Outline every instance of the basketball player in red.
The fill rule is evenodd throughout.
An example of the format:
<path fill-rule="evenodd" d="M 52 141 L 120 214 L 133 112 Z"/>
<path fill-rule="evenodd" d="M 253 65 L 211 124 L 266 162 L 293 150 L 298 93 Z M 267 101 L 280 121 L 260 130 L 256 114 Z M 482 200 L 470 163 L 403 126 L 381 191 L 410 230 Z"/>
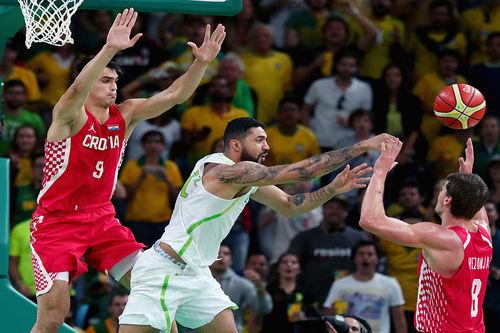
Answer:
<path fill-rule="evenodd" d="M 132 9 L 126 9 L 118 14 L 108 34 L 106 44 L 95 57 L 86 64 L 69 88 L 54 107 L 52 123 L 48 131 L 45 148 L 46 160 L 43 183 L 31 225 L 31 246 L 37 293 L 38 307 L 37 320 L 31 332 L 56 332 L 68 312 L 70 303 L 68 283 L 75 277 L 87 271 L 87 264 L 107 273 L 129 288 L 130 271 L 143 245 L 136 242 L 130 231 L 119 224 L 110 201 L 114 189 L 126 142 L 134 128 L 140 121 L 158 116 L 176 104 L 184 102 L 196 89 L 208 65 L 218 54 L 225 36 L 224 26 L 218 25 L 212 35 L 207 25 L 203 44 L 199 47 L 189 41 L 195 59 L 188 70 L 167 89 L 148 99 L 130 99 L 116 106 L 117 82 L 120 67 L 110 61 L 117 52 L 133 46 L 142 35 L 129 36 L 137 18 L 137 13 Z"/>
<path fill-rule="evenodd" d="M 418 297 L 414 323 L 418 332 L 485 332 L 482 308 L 492 252 L 492 245 L 487 215 L 484 206 L 488 197 L 488 190 L 483 180 L 478 176 L 472 173 L 474 158 L 472 142 L 468 139 L 465 152 L 466 158 L 459 158 L 459 173 L 449 174 L 439 195 L 435 210 L 442 218 L 442 225 L 425 222 L 411 225 L 397 219 L 385 216 L 383 201 L 384 183 L 388 172 L 396 165 L 395 160 L 400 151 L 402 144 L 398 139 L 390 138 L 382 145 L 381 154 L 374 167 L 373 175 L 362 204 L 360 225 L 366 230 L 378 236 L 403 245 L 422 249 L 419 265 L 419 282 Z"/>

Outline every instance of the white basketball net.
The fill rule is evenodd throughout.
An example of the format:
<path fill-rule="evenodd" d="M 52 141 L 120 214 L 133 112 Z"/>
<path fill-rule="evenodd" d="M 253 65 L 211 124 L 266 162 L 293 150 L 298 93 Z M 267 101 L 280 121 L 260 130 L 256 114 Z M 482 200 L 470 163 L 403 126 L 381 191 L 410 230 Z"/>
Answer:
<path fill-rule="evenodd" d="M 84 0 L 18 0 L 26 25 L 26 39 L 25 43 L 28 50 L 33 42 L 44 42 L 52 45 L 61 46 L 67 43 L 73 43 L 70 28 L 71 18 L 83 1 Z"/>

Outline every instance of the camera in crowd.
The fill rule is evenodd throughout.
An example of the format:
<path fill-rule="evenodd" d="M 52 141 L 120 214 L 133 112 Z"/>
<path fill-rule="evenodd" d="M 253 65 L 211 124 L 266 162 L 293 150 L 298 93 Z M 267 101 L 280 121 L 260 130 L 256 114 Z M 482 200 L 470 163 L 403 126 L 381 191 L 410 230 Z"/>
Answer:
<path fill-rule="evenodd" d="M 355 315 L 337 315 L 333 316 L 319 316 L 316 318 L 312 318 L 305 320 L 295 322 L 293 326 L 293 333 L 330 333 L 334 332 L 339 333 L 349 333 L 353 332 L 366 333 L 372 333 L 372 330 L 369 324 L 365 319 Z M 328 327 L 327 322 L 331 325 L 335 331 L 333 331 Z M 356 321 L 359 325 L 355 325 Z"/>

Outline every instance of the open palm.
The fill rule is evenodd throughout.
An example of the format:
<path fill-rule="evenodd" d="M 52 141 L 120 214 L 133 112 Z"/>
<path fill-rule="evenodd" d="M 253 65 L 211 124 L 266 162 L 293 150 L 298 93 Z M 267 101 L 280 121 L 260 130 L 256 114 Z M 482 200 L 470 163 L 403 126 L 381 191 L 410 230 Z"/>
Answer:
<path fill-rule="evenodd" d="M 361 177 L 369 172 L 373 169 L 367 166 L 366 162 L 356 167 L 351 170 L 348 164 L 335 178 L 332 183 L 337 193 L 344 193 L 350 191 L 354 189 L 365 188 L 371 177 Z"/>
<path fill-rule="evenodd" d="M 135 24 L 137 17 L 138 13 L 133 10 L 135 9 L 131 8 L 130 9 L 126 9 L 121 13 L 117 15 L 109 32 L 107 38 L 106 44 L 111 47 L 117 50 L 122 50 L 133 46 L 138 40 L 142 35 L 141 33 L 137 34 L 131 40 L 130 35 L 131 31 Z"/>
<path fill-rule="evenodd" d="M 210 32 L 211 26 L 207 24 L 203 43 L 199 48 L 194 42 L 188 42 L 188 44 L 192 49 L 193 53 L 197 60 L 203 63 L 208 63 L 214 59 L 221 50 L 221 46 L 223 42 L 226 35 L 224 26 L 219 23 L 212 35 Z"/>

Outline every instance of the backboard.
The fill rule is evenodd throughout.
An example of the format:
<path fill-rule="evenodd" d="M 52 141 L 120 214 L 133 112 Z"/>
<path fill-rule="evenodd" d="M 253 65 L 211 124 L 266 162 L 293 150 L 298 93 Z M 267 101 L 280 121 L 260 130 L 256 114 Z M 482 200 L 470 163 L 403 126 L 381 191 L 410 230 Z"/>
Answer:
<path fill-rule="evenodd" d="M 192 14 L 213 15 L 222 15 L 227 16 L 236 14 L 241 10 L 242 0 L 84 0 L 79 9 L 123 9 L 131 7 L 140 12 L 171 12 Z M 0 0 L 0 5 L 11 6 L 18 6 L 18 0 Z M 43 4 L 43 0 L 36 1 Z M 75 0 L 66 0 L 70 2 Z"/>

